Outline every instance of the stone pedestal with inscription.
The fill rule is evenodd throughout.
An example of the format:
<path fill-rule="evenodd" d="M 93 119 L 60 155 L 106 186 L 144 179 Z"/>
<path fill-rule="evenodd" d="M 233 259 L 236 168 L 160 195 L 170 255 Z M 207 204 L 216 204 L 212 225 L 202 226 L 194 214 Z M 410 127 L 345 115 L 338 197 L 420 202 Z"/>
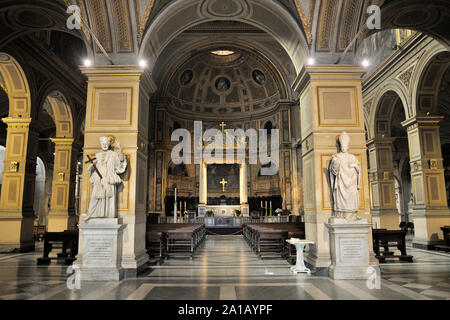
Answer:
<path fill-rule="evenodd" d="M 80 268 L 81 281 L 120 281 L 123 277 L 123 270 L 121 266 L 122 238 L 124 226 L 118 223 L 118 218 L 96 218 L 90 220 L 79 226 L 80 234 L 80 243 L 82 243 L 81 251 L 82 255 L 77 257 L 76 265 Z"/>
<path fill-rule="evenodd" d="M 329 276 L 333 279 L 368 279 L 371 270 L 369 265 L 370 259 L 368 243 L 369 243 L 369 233 L 371 229 L 371 225 L 365 219 L 354 221 L 349 221 L 345 219 L 335 218 L 331 218 L 326 226 L 329 232 L 330 246 L 330 250 L 332 263 L 329 269 Z"/>

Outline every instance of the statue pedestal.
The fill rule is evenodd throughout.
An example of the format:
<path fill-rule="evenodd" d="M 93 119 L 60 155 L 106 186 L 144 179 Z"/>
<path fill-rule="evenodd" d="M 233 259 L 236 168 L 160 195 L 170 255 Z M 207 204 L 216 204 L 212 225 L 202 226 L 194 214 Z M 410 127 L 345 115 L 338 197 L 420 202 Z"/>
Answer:
<path fill-rule="evenodd" d="M 85 223 L 79 226 L 82 253 L 75 263 L 80 269 L 80 277 L 82 281 L 120 281 L 123 277 L 123 270 L 121 266 L 122 242 L 123 225 L 119 224 L 117 218 L 98 218 L 89 220 Z"/>
<path fill-rule="evenodd" d="M 329 229 L 330 244 L 330 248 L 332 264 L 329 268 L 329 276 L 333 279 L 368 279 L 371 273 L 371 269 L 369 265 L 370 258 L 368 245 L 369 241 L 369 234 L 371 226 L 366 219 L 355 221 L 348 221 L 344 219 L 334 218 L 330 218 L 329 223 L 325 225 Z"/>

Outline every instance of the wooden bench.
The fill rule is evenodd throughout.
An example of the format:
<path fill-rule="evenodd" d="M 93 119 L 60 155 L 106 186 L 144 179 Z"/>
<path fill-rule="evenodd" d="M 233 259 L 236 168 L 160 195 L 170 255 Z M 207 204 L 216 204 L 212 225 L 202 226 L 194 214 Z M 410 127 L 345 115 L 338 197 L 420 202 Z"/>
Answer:
<path fill-rule="evenodd" d="M 443 226 L 445 227 L 441 227 L 441 229 L 443 232 L 444 240 L 444 244 L 442 245 L 436 245 L 434 246 L 436 249 L 443 250 L 447 252 L 450 251 L 450 226 Z"/>
<path fill-rule="evenodd" d="M 147 236 L 146 243 L 148 252 L 150 256 L 162 259 L 172 256 L 188 256 L 193 257 L 196 249 L 204 239 L 206 233 L 205 224 L 147 224 Z"/>
<path fill-rule="evenodd" d="M 373 229 L 372 233 L 373 237 L 373 245 L 375 254 L 380 263 L 385 263 L 387 258 L 397 258 L 401 261 L 413 262 L 413 256 L 407 254 L 406 247 L 406 242 L 405 238 L 406 232 L 405 230 L 395 230 L 377 229 Z M 391 251 L 389 250 L 393 247 L 397 248 L 401 253 L 400 255 L 396 255 Z M 383 247 L 384 251 L 379 250 Z"/>
<path fill-rule="evenodd" d="M 257 224 L 243 224 L 243 236 L 246 241 L 254 252 L 260 257 L 276 254 L 285 257 L 292 257 L 293 249 L 286 245 L 286 239 L 294 237 L 304 239 L 304 227 L 302 224 L 292 223 L 261 223 Z"/>
<path fill-rule="evenodd" d="M 70 265 L 76 260 L 76 256 L 78 252 L 78 244 L 79 234 L 78 230 L 67 230 L 63 232 L 46 232 L 43 237 L 44 237 L 44 250 L 43 257 L 37 259 L 37 265 L 49 265 L 52 258 L 49 257 L 50 252 L 53 250 L 53 243 L 62 243 L 62 251 L 57 254 L 57 259 L 61 258 L 65 260 L 65 265 Z M 69 250 L 69 252 L 66 251 Z"/>

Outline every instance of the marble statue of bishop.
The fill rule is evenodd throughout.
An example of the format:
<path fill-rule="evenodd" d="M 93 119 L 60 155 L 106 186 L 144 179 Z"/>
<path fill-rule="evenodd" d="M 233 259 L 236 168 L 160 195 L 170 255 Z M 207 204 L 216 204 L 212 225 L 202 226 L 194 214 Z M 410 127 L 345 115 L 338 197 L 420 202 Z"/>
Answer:
<path fill-rule="evenodd" d="M 117 218 L 117 187 L 123 182 L 119 175 L 125 173 L 127 166 L 127 161 L 123 153 L 119 141 L 116 145 L 120 152 L 115 152 L 111 150 L 111 143 L 110 138 L 105 136 L 100 138 L 100 143 L 102 151 L 96 154 L 94 163 L 89 166 L 88 171 L 90 175 L 91 193 L 88 212 L 83 215 L 84 220 L 86 221 L 92 218 Z M 101 177 L 97 174 L 100 173 Z"/>
<path fill-rule="evenodd" d="M 332 158 L 329 169 L 332 195 L 333 211 L 335 217 L 342 218 L 349 220 L 356 220 L 358 219 L 357 215 L 360 201 L 359 191 L 361 188 L 360 182 L 361 166 L 356 157 L 348 152 L 349 149 L 350 139 L 349 135 L 344 131 L 340 136 L 339 140 L 340 148 L 340 152 L 332 156 Z"/>

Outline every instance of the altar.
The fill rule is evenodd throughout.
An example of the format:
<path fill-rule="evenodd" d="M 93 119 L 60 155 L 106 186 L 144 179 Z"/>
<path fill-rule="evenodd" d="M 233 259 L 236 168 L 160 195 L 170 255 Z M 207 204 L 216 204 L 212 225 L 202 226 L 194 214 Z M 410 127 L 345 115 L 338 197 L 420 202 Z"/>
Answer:
<path fill-rule="evenodd" d="M 227 217 L 225 216 L 232 217 L 236 209 L 237 210 L 241 210 L 241 206 L 239 205 L 218 205 L 220 206 L 207 205 L 206 207 L 206 211 L 212 211 L 214 214 L 214 216 Z"/>

